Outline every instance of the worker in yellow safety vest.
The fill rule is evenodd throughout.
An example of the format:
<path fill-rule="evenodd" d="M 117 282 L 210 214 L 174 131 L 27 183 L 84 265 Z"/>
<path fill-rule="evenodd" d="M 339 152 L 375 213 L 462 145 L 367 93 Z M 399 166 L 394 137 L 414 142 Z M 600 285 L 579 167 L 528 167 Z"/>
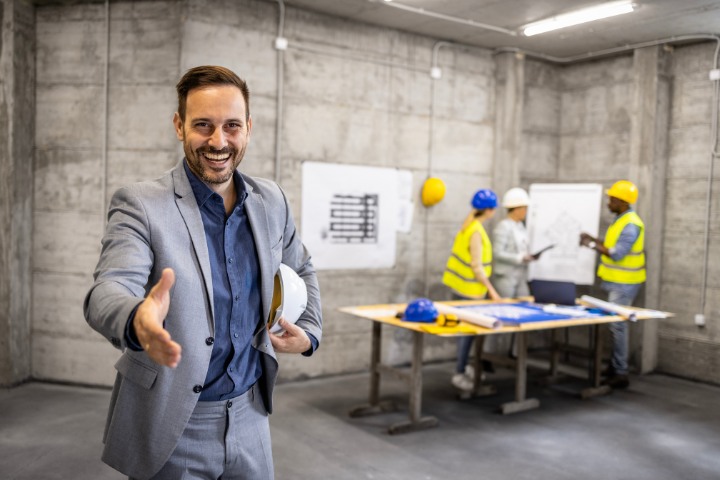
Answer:
<path fill-rule="evenodd" d="M 601 254 L 597 275 L 602 280 L 601 288 L 608 292 L 608 301 L 620 305 L 631 306 L 646 278 L 644 244 L 645 226 L 642 220 L 631 207 L 638 199 L 638 190 L 635 184 L 625 179 L 613 184 L 606 192 L 609 198 L 608 209 L 617 216 L 614 221 L 608 228 L 604 240 L 600 240 L 585 233 L 580 234 L 580 245 L 593 249 Z M 609 325 L 613 340 L 613 352 L 604 383 L 614 388 L 625 388 L 629 387 L 628 370 L 628 322 L 615 322 Z"/>
<path fill-rule="evenodd" d="M 455 237 L 451 253 L 447 261 L 442 282 L 452 290 L 453 299 L 483 299 L 486 295 L 495 300 L 501 299 L 489 279 L 492 271 L 492 244 L 482 224 L 494 215 L 497 204 L 497 195 L 490 189 L 481 189 L 476 192 L 471 201 L 472 210 L 466 217 L 460 230 Z M 452 378 L 452 385 L 463 391 L 471 391 L 474 384 L 474 371 L 467 365 L 474 336 L 464 336 L 459 338 L 456 372 Z"/>

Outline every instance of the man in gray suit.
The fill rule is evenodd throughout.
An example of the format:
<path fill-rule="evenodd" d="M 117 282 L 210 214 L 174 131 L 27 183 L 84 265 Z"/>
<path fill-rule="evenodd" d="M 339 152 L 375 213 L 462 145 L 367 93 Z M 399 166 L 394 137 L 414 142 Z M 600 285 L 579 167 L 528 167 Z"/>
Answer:
<path fill-rule="evenodd" d="M 242 174 L 236 170 L 245 153 L 252 127 L 246 83 L 226 68 L 205 66 L 190 69 L 178 83 L 178 110 L 173 120 L 178 139 L 183 142 L 185 158 L 172 170 L 158 179 L 122 188 L 113 195 L 94 284 L 85 298 L 84 311 L 89 324 L 124 352 L 114 367 L 117 371 L 104 438 L 103 462 L 135 479 L 270 479 L 274 477 L 268 418 L 272 410 L 272 394 L 278 370 L 277 353 L 301 353 L 308 357 L 319 347 L 322 321 L 318 283 L 310 257 L 300 240 L 286 197 L 276 183 Z M 307 286 L 308 306 L 295 325 L 280 319 L 283 334 L 270 334 L 266 325 L 270 312 L 275 274 L 282 262 L 297 272 Z"/>

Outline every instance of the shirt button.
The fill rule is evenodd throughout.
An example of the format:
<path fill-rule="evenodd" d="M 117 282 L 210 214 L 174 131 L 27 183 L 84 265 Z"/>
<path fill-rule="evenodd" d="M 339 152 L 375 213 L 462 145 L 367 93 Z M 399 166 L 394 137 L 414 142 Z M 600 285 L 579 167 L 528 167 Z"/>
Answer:
<path fill-rule="evenodd" d="M 234 335 L 235 338 L 238 338 L 239 335 L 236 333 Z"/>
<path fill-rule="evenodd" d="M 205 342 L 208 346 L 213 345 L 214 341 L 213 337 L 209 337 L 205 339 Z"/>
<path fill-rule="evenodd" d="M 232 403 L 230 400 L 227 404 L 227 408 L 230 409 L 232 407 Z"/>
<path fill-rule="evenodd" d="M 230 257 L 228 260 L 228 263 L 232 263 L 233 261 L 232 257 L 231 259 Z"/>
<path fill-rule="evenodd" d="M 195 385 L 193 388 L 193 392 L 198 393 L 199 393 L 203 390 L 203 386 L 201 385 Z"/>
<path fill-rule="evenodd" d="M 234 301 L 238 301 L 239 299 L 239 295 L 235 295 L 234 299 L 236 300 Z"/>

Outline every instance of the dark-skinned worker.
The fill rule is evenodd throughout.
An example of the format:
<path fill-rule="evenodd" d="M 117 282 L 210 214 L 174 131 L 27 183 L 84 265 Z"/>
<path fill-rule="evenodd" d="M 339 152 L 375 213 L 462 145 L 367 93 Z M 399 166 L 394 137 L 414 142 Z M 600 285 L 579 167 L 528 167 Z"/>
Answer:
<path fill-rule="evenodd" d="M 606 192 L 609 198 L 608 209 L 617 216 L 614 221 L 608 228 L 604 241 L 584 233 L 580 234 L 580 245 L 593 249 L 601 254 L 597 275 L 602 280 L 601 288 L 608 292 L 608 301 L 620 305 L 631 306 L 642 285 L 646 280 L 645 257 L 644 249 L 645 225 L 631 206 L 638 199 L 638 190 L 635 184 L 626 180 L 620 180 L 612 185 Z M 609 325 L 613 341 L 613 352 L 604 383 L 614 388 L 625 388 L 629 387 L 628 370 L 628 335 L 629 327 L 627 321 L 613 323 Z"/>

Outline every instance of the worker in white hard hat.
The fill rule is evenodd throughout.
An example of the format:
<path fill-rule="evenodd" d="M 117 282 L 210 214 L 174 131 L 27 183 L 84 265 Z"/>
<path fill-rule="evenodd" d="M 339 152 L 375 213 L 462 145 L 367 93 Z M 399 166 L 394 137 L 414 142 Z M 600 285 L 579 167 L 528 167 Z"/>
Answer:
<path fill-rule="evenodd" d="M 507 216 L 495 226 L 493 233 L 494 261 L 493 272 L 493 283 L 501 296 L 512 298 L 529 295 L 527 280 L 527 272 L 529 263 L 540 258 L 530 254 L 527 230 L 524 223 L 529 205 L 529 195 L 524 189 L 516 187 L 508 190 L 503 197 L 502 205 L 506 210 Z"/>
<path fill-rule="evenodd" d="M 638 200 L 638 190 L 635 184 L 625 179 L 613 184 L 606 192 L 608 196 L 608 209 L 617 216 L 614 221 L 608 228 L 604 240 L 593 237 L 586 233 L 580 233 L 580 245 L 593 249 L 601 254 L 597 275 L 602 280 L 601 288 L 608 292 L 608 301 L 620 305 L 631 306 L 646 278 L 644 245 L 645 227 L 643 222 L 631 206 Z M 625 388 L 629 385 L 628 374 L 628 323 L 623 321 L 609 324 L 613 340 L 613 352 L 604 383 L 614 388 Z"/>

